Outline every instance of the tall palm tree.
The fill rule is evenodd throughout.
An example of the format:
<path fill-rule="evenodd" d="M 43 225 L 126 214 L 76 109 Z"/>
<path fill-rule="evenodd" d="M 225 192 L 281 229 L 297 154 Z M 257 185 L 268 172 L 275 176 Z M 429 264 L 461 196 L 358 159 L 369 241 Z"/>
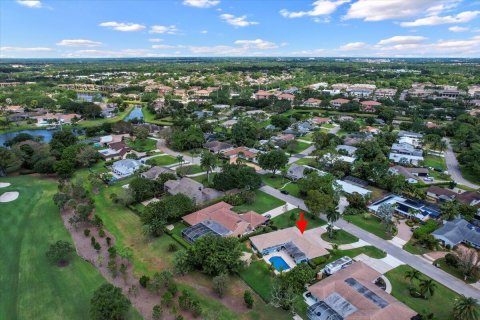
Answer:
<path fill-rule="evenodd" d="M 419 280 L 421 275 L 421 273 L 417 270 L 412 268 L 412 269 L 406 271 L 405 274 L 405 279 L 409 279 L 410 281 L 410 285 L 413 285 L 413 281 L 415 280 Z"/>
<path fill-rule="evenodd" d="M 340 213 L 333 208 L 330 208 L 326 210 L 326 215 L 328 223 L 329 221 L 329 227 L 328 229 L 329 233 L 329 237 L 332 238 L 333 236 L 333 223 L 340 219 Z"/>
<path fill-rule="evenodd" d="M 176 158 L 176 160 L 180 163 L 180 167 L 182 167 L 184 159 L 182 155 L 178 155 Z"/>
<path fill-rule="evenodd" d="M 435 290 L 437 286 L 435 282 L 431 279 L 425 279 L 420 281 L 419 287 L 421 295 L 426 299 L 427 299 L 427 293 L 430 297 L 434 295 Z"/>
<path fill-rule="evenodd" d="M 453 318 L 459 320 L 475 320 L 479 319 L 478 311 L 479 307 L 478 301 L 476 299 L 462 295 L 460 298 L 455 301 L 452 314 Z"/>

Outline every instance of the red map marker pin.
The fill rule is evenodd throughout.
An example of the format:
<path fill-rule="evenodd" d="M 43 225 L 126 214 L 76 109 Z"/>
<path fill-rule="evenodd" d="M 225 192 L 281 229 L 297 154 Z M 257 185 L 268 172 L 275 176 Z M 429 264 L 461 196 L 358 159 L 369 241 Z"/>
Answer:
<path fill-rule="evenodd" d="M 300 212 L 300 219 L 296 221 L 296 224 L 301 233 L 303 234 L 306 229 L 307 225 L 308 225 L 308 221 L 304 219 L 304 212 Z"/>

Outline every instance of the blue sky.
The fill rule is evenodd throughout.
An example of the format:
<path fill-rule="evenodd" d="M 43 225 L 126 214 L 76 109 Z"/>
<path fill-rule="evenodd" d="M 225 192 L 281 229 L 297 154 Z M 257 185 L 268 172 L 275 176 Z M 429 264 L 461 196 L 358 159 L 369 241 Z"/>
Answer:
<path fill-rule="evenodd" d="M 480 1 L 476 0 L 277 0 L 144 0 L 116 1 L 90 0 L 86 1 L 64 0 L 0 0 L 0 57 L 142 57 L 185 56 L 361 56 L 384 57 L 480 57 Z"/>

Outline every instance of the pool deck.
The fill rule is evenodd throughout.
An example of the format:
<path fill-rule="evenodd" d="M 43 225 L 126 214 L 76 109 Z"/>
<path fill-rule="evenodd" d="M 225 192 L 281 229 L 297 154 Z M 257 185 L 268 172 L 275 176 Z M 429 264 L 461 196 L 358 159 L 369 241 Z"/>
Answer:
<path fill-rule="evenodd" d="M 269 260 L 270 258 L 275 257 L 281 257 L 288 265 L 290 269 L 282 271 L 285 272 L 287 272 L 296 267 L 296 263 L 293 260 L 285 251 L 281 250 L 282 251 L 272 253 L 267 255 L 263 256 L 263 258 L 266 263 L 271 265 L 272 264 Z M 279 271 L 275 269 L 274 272 L 277 276 L 278 275 L 281 273 Z"/>

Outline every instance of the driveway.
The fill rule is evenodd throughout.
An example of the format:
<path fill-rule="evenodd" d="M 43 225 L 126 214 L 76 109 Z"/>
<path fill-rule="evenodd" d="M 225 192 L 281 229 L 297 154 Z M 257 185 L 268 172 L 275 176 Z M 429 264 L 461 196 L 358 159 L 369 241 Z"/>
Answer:
<path fill-rule="evenodd" d="M 429 263 L 426 259 L 412 254 L 389 242 L 376 236 L 353 224 L 341 219 L 334 224 L 338 227 L 348 232 L 362 240 L 382 250 L 388 254 L 387 258 L 391 256 L 405 264 L 409 265 L 433 279 L 460 294 L 480 300 L 480 291 L 474 287 L 463 282 Z M 260 190 L 269 194 L 277 198 L 290 203 L 303 210 L 307 210 L 303 200 L 289 195 L 284 195 L 277 190 L 269 186 L 263 186 Z M 326 220 L 325 216 L 321 217 Z"/>
<path fill-rule="evenodd" d="M 468 187 L 476 189 L 480 188 L 480 186 L 469 181 L 463 178 L 459 166 L 459 164 L 454 153 L 449 139 L 445 137 L 445 140 L 447 144 L 447 149 L 445 152 L 445 159 L 448 170 L 449 173 L 452 179 L 459 184 L 464 185 Z"/>

